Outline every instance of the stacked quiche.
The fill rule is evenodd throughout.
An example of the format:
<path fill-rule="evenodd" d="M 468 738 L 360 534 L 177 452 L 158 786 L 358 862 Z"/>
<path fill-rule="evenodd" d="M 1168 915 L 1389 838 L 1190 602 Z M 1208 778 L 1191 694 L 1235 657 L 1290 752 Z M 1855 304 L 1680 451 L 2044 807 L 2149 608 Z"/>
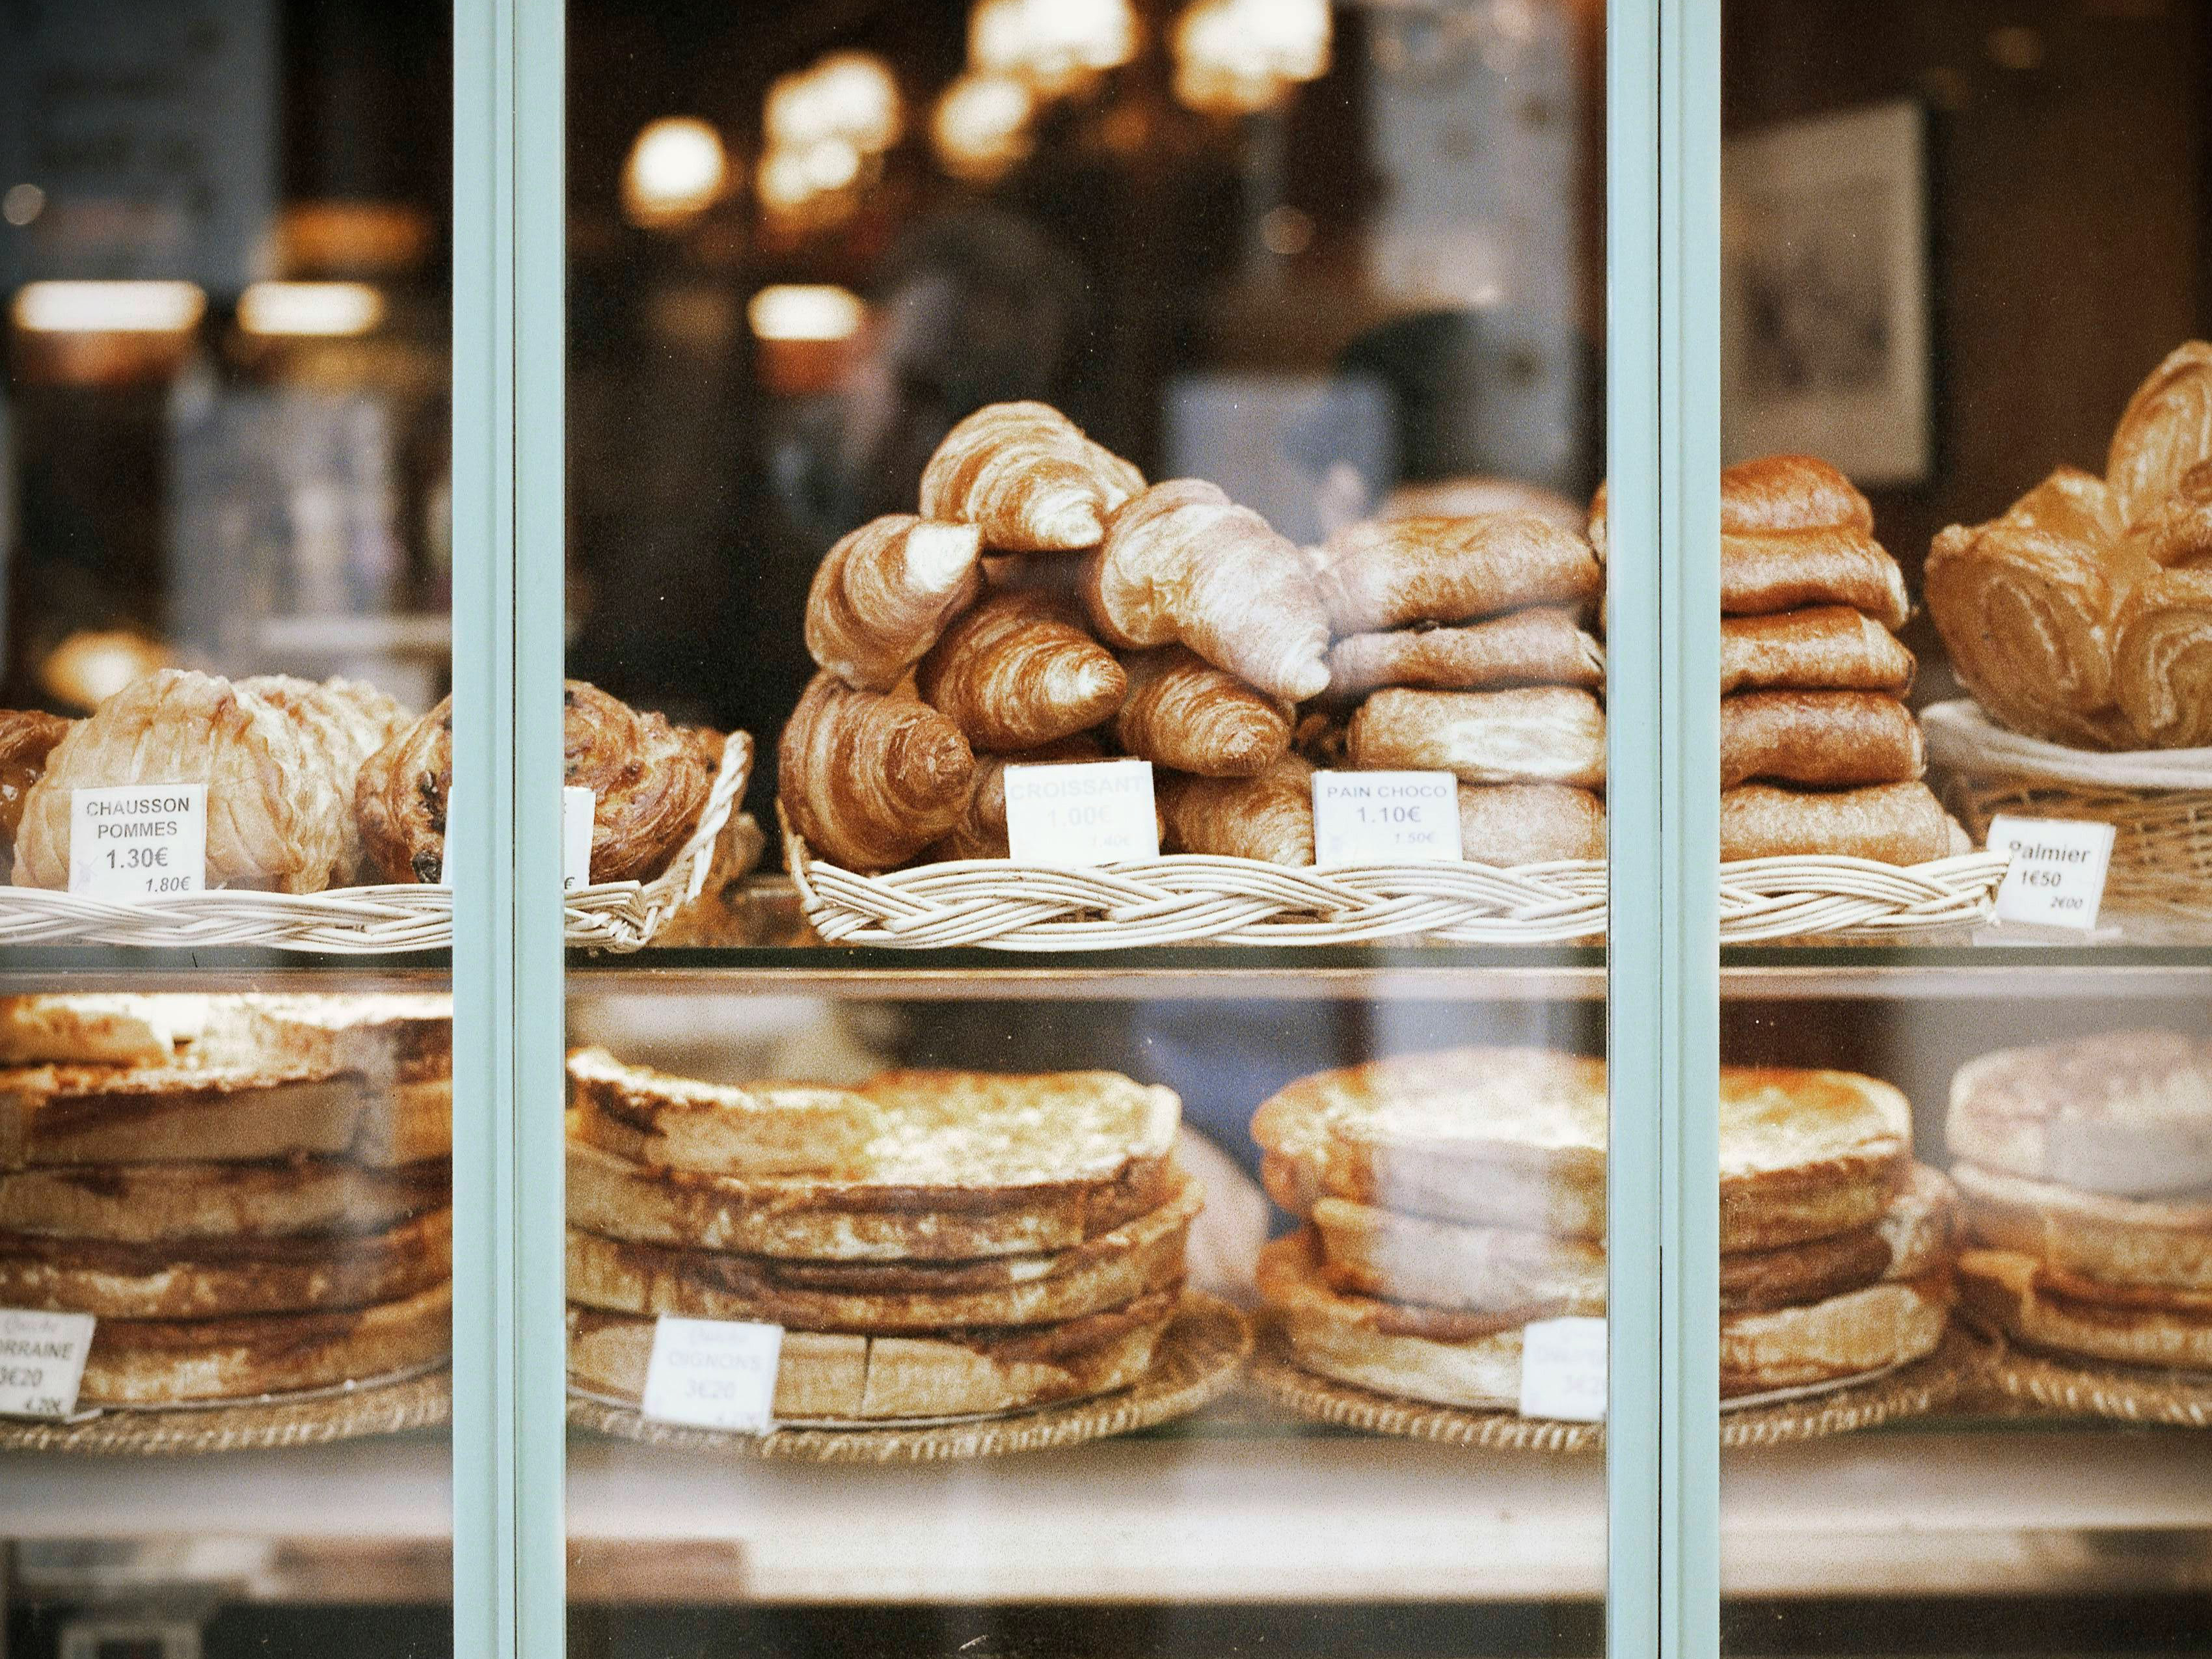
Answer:
<path fill-rule="evenodd" d="M 1187 1235 L 1202 1194 L 1171 1157 L 1180 1106 L 1172 1092 L 1103 1072 L 1018 1076 L 942 1072 L 890 1072 L 851 1089 L 785 1084 L 723 1085 L 672 1077 L 586 1048 L 569 1059 L 568 1292 L 570 1382 L 584 1393 L 629 1404 L 642 1401 L 659 1316 L 766 1323 L 783 1328 L 772 1411 L 777 1421 L 866 1425 L 1005 1413 L 1115 1390 L 1142 1376 L 1181 1297 Z"/>
<path fill-rule="evenodd" d="M 1474 1409 L 1518 1409 L 1525 1328 L 1534 1321 L 1606 1312 L 1606 1079 L 1602 1060 L 1539 1048 L 1460 1049 L 1379 1061 L 1302 1079 L 1265 1103 L 1253 1120 L 1269 1194 L 1304 1224 L 1264 1250 L 1258 1281 L 1296 1363 L 1309 1372 L 1384 1395 Z M 1779 1391 L 1838 1386 L 1928 1355 L 1942 1340 L 1952 1294 L 1954 1197 L 1942 1176 L 1911 1161 L 1908 1106 L 1887 1085 L 1846 1073 L 1725 1068 L 1721 1080 L 1721 1389 L 1741 1402 Z"/>
<path fill-rule="evenodd" d="M 1968 1063 L 1954 1078 L 1946 1133 L 1973 1247 L 1960 1260 L 1961 1290 L 1966 1308 L 2024 1346 L 2080 1360 L 2212 1372 L 2212 1044 L 2172 1031 L 2144 1030 L 1992 1054 Z"/>
<path fill-rule="evenodd" d="M 97 1319 L 79 1396 L 81 1405 L 151 1407 L 280 1395 L 408 1375 L 441 1362 L 449 1351 L 451 1083 L 448 1005 L 442 996 L 243 997 L 83 995 L 12 998 L 0 1007 L 0 1307 L 89 1314 Z"/>

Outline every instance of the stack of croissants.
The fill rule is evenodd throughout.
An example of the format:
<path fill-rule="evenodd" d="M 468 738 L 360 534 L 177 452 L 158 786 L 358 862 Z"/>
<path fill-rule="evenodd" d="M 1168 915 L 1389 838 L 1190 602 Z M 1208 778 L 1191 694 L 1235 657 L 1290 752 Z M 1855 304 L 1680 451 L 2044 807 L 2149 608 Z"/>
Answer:
<path fill-rule="evenodd" d="M 161 669 L 125 687 L 82 721 L 30 712 L 0 711 L 0 860 L 11 854 L 13 885 L 58 889 L 70 885 L 72 791 L 128 784 L 201 783 L 206 787 L 205 886 L 306 894 L 366 883 L 432 884 L 442 880 L 453 762 L 450 698 L 418 718 L 374 687 L 339 678 L 318 683 L 275 675 L 235 680 L 188 669 Z M 588 684 L 571 680 L 564 689 L 564 783 L 592 790 L 595 804 L 589 871 L 592 883 L 650 879 L 666 868 L 697 827 L 723 754 L 723 734 L 637 711 Z"/>
<path fill-rule="evenodd" d="M 1926 568 L 1927 602 L 1957 674 L 1990 716 L 2017 732 L 2073 747 L 2108 751 L 2212 746 L 2212 344 L 2191 341 L 2175 349 L 2133 393 L 2112 435 L 2104 477 L 2063 465 L 1996 519 L 1976 526 L 1950 526 L 1936 538 Z"/>
<path fill-rule="evenodd" d="M 817 673 L 786 731 L 779 757 L 784 812 L 811 850 L 852 870 L 1007 855 L 1004 776 L 1006 765 L 1127 756 L 1153 763 L 1164 851 L 1313 863 L 1312 769 L 1446 770 L 1457 777 L 1462 855 L 1501 867 L 1604 856 L 1606 750 L 1602 615 L 1607 507 L 1601 489 L 1585 535 L 1551 514 L 1522 509 L 1364 520 L 1303 550 L 1206 482 L 1152 484 L 1046 404 L 991 405 L 955 427 L 923 473 L 918 515 L 883 517 L 836 543 L 816 574 L 805 626 Z M 1903 702 L 1914 661 L 1893 633 L 1908 615 L 1902 573 L 1872 537 L 1869 504 L 1833 467 L 1788 455 L 1747 464 L 1724 474 L 1723 858 L 1832 853 L 1911 864 L 1964 850 L 1964 836 L 1926 788 L 1920 731 Z"/>
<path fill-rule="evenodd" d="M 1504 865 L 1603 855 L 1602 653 L 1584 626 L 1600 600 L 1603 572 L 1588 540 L 1531 512 L 1395 520 L 1355 526 L 1321 549 L 1302 549 L 1207 482 L 1153 484 L 1047 404 L 988 405 L 953 428 L 923 472 L 918 514 L 879 518 L 836 543 L 816 574 L 805 619 L 806 643 L 819 669 L 785 731 L 779 756 L 781 802 L 811 850 L 848 868 L 878 872 L 914 860 L 1006 857 L 1006 766 L 1126 756 L 1152 763 L 1164 850 L 1311 864 L 1313 763 L 1448 769 L 1457 775 L 1466 855 Z"/>

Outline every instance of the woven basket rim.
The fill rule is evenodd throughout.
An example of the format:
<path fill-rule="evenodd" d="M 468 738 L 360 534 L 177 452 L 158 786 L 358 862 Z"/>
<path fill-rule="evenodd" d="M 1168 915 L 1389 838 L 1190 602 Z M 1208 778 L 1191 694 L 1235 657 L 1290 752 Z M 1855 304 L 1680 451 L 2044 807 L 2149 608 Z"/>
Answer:
<path fill-rule="evenodd" d="M 1398 1398 L 1318 1376 L 1300 1367 L 1277 1328 L 1265 1324 L 1248 1376 L 1259 1392 L 1304 1417 L 1372 1432 L 1486 1449 L 1571 1452 L 1596 1449 L 1604 1444 L 1604 1425 L 1522 1418 L 1511 1410 L 1482 1410 Z M 1820 1392 L 1765 1406 L 1731 1410 L 1722 1401 L 1718 1443 L 1729 1449 L 1820 1438 L 1932 1412 L 1954 1399 L 1982 1369 L 1979 1345 L 1954 1326 L 1931 1354 L 1863 1380 L 1844 1379 Z"/>
<path fill-rule="evenodd" d="M 1211 855 L 1175 854 L 1080 869 L 981 859 L 924 864 L 879 873 L 856 872 L 817 857 L 777 802 L 787 869 L 806 919 L 827 945 L 913 950 L 974 947 L 1014 951 L 1099 951 L 1180 945 L 1325 945 L 1380 943 L 1547 945 L 1602 940 L 1607 926 L 1607 864 L 1599 859 L 1504 867 L 1468 861 L 1320 868 Z M 1721 942 L 1746 943 L 1819 935 L 1901 939 L 1971 927 L 1989 918 L 2008 855 L 1983 849 L 1905 867 L 1839 855 L 1791 855 L 1721 864 Z"/>
<path fill-rule="evenodd" d="M 2063 1414 L 2091 1416 L 2133 1424 L 2200 1429 L 2212 1428 L 2212 1373 L 2128 1365 L 2087 1356 L 2066 1355 L 2026 1347 L 2007 1333 L 1985 1328 L 1980 1339 L 1986 1378 L 2008 1397 Z"/>
<path fill-rule="evenodd" d="M 204 1402 L 174 1409 L 113 1410 L 76 1424 L 0 1419 L 0 1449 L 123 1456 L 204 1455 L 239 1450 L 281 1449 L 444 1426 L 451 1417 L 450 1370 L 445 1364 L 392 1382 L 340 1392 L 317 1390 L 311 1398 L 229 1406 Z"/>
<path fill-rule="evenodd" d="M 240 947 L 349 956 L 380 956 L 451 948 L 453 890 L 440 884 L 381 884 L 295 895 L 226 889 L 131 901 L 100 900 L 64 891 L 0 884 L 0 945 L 89 944 L 164 948 Z M 754 752 L 749 733 L 729 733 L 698 823 L 666 870 L 649 882 L 599 883 L 563 894 L 565 943 L 573 947 L 629 951 L 641 948 L 678 908 L 701 892 L 711 870 L 715 845 L 750 778 Z"/>
<path fill-rule="evenodd" d="M 1954 772 L 2092 787 L 2212 791 L 2212 748 L 2108 751 L 2080 749 L 2015 732 L 2000 725 L 1972 698 L 1959 698 L 1930 705 L 1918 713 L 1932 763 Z"/>
<path fill-rule="evenodd" d="M 960 1461 L 1060 1449 L 1169 1422 L 1197 1411 L 1228 1390 L 1252 1351 L 1252 1330 L 1246 1315 L 1228 1303 L 1203 1292 L 1186 1291 L 1144 1377 L 1127 1388 L 1103 1395 L 957 1422 L 914 1427 L 889 1424 L 873 1426 L 778 1428 L 765 1436 L 693 1427 L 647 1419 L 639 1410 L 570 1390 L 566 1415 L 570 1425 L 645 1444 L 714 1453 L 738 1459 L 877 1464 Z"/>

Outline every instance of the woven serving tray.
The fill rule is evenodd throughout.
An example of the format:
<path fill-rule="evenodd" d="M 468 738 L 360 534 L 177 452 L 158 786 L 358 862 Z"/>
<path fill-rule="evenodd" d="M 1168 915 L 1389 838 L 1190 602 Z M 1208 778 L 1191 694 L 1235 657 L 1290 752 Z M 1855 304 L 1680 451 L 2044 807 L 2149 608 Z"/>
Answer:
<path fill-rule="evenodd" d="M 1510 1411 L 1470 1409 L 1393 1397 L 1318 1376 L 1299 1366 L 1279 1333 L 1263 1328 L 1248 1376 L 1267 1397 L 1306 1418 L 1376 1433 L 1490 1449 L 1576 1452 L 1597 1449 L 1605 1443 L 1602 1424 L 1523 1418 Z M 1728 1449 L 1825 1437 L 1936 1410 L 1960 1394 L 1982 1365 L 1977 1343 L 1954 1328 L 1933 1354 L 1862 1382 L 1848 1381 L 1798 1392 L 1790 1399 L 1741 1407 L 1721 1406 L 1720 1444 Z"/>
<path fill-rule="evenodd" d="M 2032 817 L 2082 820 L 2112 823 L 2117 833 L 2103 896 L 2108 910 L 2189 923 L 2201 935 L 2201 924 L 2212 922 L 2212 749 L 2107 752 L 2078 750 L 2014 733 L 1997 726 L 1973 701 L 1956 700 L 1931 706 L 1921 714 L 1931 763 L 1943 773 L 1944 799 L 1977 838 L 1985 838 L 1990 820 L 2000 813 Z"/>
<path fill-rule="evenodd" d="M 2124 1365 L 2086 1357 L 2063 1356 L 2025 1349 L 2002 1334 L 1987 1332 L 1984 1363 L 1984 1379 L 2009 1399 L 2065 1414 L 2093 1416 L 2133 1423 L 2212 1430 L 2212 1374 Z"/>
<path fill-rule="evenodd" d="M 1601 860 L 1567 860 L 1504 868 L 1474 863 L 1429 863 L 1314 870 L 1232 858 L 1180 854 L 1090 868 L 1053 868 L 989 859 L 927 864 L 874 875 L 852 872 L 817 858 L 783 818 L 786 862 L 807 919 L 825 944 L 918 950 L 965 946 L 1034 953 L 1206 943 L 1258 945 L 1344 945 L 1397 940 L 1482 945 L 1601 942 L 1607 925 L 1607 867 Z M 1984 851 L 1905 868 L 1844 857 L 1785 857 L 1732 862 L 1721 866 L 1720 940 L 1735 945 L 1824 933 L 1895 939 L 1977 925 L 1989 916 L 2008 859 Z"/>
<path fill-rule="evenodd" d="M 199 1455 L 308 1445 L 446 1425 L 451 1415 L 450 1376 L 442 1360 L 434 1370 L 386 1382 L 373 1382 L 234 1404 L 206 1404 L 169 1409 L 106 1409 L 80 1421 L 49 1422 L 0 1419 L 0 1449 L 114 1455 L 159 1456 Z"/>
<path fill-rule="evenodd" d="M 221 890 L 127 902 L 102 901 L 61 891 L 0 885 L 0 945 L 76 943 L 165 947 L 246 946 L 304 952 L 370 955 L 445 949 L 452 944 L 452 891 L 440 885 L 384 884 L 299 895 Z M 571 890 L 564 895 L 565 939 L 571 947 L 629 952 L 641 948 L 678 908 L 701 892 L 710 872 L 717 840 L 749 778 L 752 763 L 752 739 L 742 732 L 731 734 L 698 823 L 666 871 L 650 882 L 605 883 Z"/>
<path fill-rule="evenodd" d="M 635 1408 L 571 1390 L 567 1410 L 570 1424 L 642 1443 L 710 1452 L 727 1456 L 825 1462 L 901 1463 L 963 1460 L 1061 1448 L 1152 1426 L 1194 1413 L 1226 1390 L 1252 1350 L 1251 1326 L 1236 1307 L 1203 1293 L 1186 1292 L 1142 1380 L 1118 1393 L 1005 1415 L 936 1424 L 776 1428 L 765 1437 L 693 1427 L 646 1418 Z"/>

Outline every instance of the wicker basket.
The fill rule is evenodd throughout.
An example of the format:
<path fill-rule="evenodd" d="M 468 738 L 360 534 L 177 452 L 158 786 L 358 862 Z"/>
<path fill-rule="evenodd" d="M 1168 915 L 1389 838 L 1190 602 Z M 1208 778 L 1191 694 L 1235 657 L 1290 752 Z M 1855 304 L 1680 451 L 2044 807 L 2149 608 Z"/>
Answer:
<path fill-rule="evenodd" d="M 118 902 L 43 889 L 0 886 L 0 946 L 79 943 L 177 948 L 238 946 L 343 955 L 373 955 L 443 949 L 452 944 L 452 890 L 440 885 L 390 884 L 296 895 L 222 890 Z M 641 949 L 676 911 L 701 891 L 712 867 L 716 842 L 750 776 L 752 742 L 743 732 L 731 734 L 697 826 L 665 872 L 650 882 L 602 883 L 564 894 L 565 939 L 573 947 L 622 951 Z"/>
<path fill-rule="evenodd" d="M 2107 752 L 2079 750 L 2016 734 L 1995 724 L 1975 702 L 1960 700 L 1933 705 L 1921 714 L 1931 761 L 1944 775 L 1944 798 L 1978 840 L 1985 840 L 1990 820 L 1998 814 L 2109 823 L 2117 831 L 2105 889 L 2105 908 L 2156 921 L 2188 924 L 2194 933 L 2212 921 L 2212 749 Z"/>
<path fill-rule="evenodd" d="M 780 809 L 787 867 L 808 921 L 826 944 L 916 950 L 966 946 L 1034 953 L 1207 943 L 1259 945 L 1345 945 L 1398 940 L 1480 945 L 1600 943 L 1607 927 L 1607 867 L 1602 860 L 1569 860 L 1504 868 L 1474 863 L 1428 863 L 1315 870 L 1232 858 L 1181 854 L 1091 868 L 1055 868 L 985 860 L 932 863 L 874 875 L 852 872 L 815 858 Z M 1771 858 L 1723 865 L 1720 897 L 1721 942 L 1745 943 L 1830 933 L 1894 939 L 1974 925 L 1988 917 L 2006 857 L 1981 852 L 1906 868 L 1840 857 Z"/>

